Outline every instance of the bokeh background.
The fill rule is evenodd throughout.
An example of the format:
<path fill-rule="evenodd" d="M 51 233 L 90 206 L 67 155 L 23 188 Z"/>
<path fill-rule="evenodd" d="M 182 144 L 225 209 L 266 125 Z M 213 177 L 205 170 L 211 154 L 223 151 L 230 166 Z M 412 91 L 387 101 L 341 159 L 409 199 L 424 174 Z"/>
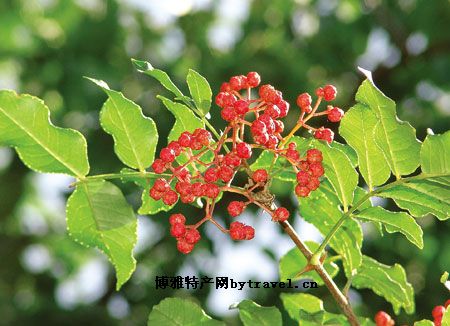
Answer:
<path fill-rule="evenodd" d="M 436 133 L 447 131 L 450 119 L 450 2 L 446 0 L 357 1 L 353 0 L 284 1 L 272 0 L 108 0 L 1 0 L 0 5 L 0 89 L 7 88 L 41 97 L 49 105 L 55 125 L 79 129 L 87 138 L 92 174 L 119 171 L 121 164 L 112 152 L 113 140 L 99 129 L 98 113 L 106 96 L 82 76 L 88 76 L 104 80 L 141 105 L 145 114 L 157 120 L 161 141 L 168 135 L 173 118 L 154 97 L 158 93 L 167 94 L 155 81 L 134 71 L 129 58 L 145 59 L 169 73 L 182 90 L 186 90 L 185 79 L 188 68 L 193 68 L 208 78 L 215 93 L 221 83 L 232 75 L 257 70 L 265 81 L 275 85 L 292 104 L 298 92 L 311 91 L 329 81 L 339 88 L 337 104 L 344 108 L 350 107 L 358 85 L 363 79 L 356 66 L 372 70 L 376 84 L 397 103 L 399 118 L 411 121 L 422 141 L 429 127 Z M 167 296 L 194 297 L 211 315 L 224 319 L 231 325 L 240 325 L 235 310 L 228 310 L 229 305 L 244 298 L 251 298 L 263 305 L 280 305 L 277 290 L 219 291 L 209 288 L 194 291 L 155 290 L 155 275 L 191 275 L 228 276 L 240 280 L 277 281 L 277 260 L 292 246 L 276 225 L 256 211 L 249 211 L 242 219 L 256 226 L 257 238 L 249 243 L 233 243 L 213 228 L 204 228 L 206 241 L 187 257 L 176 253 L 175 241 L 168 236 L 166 212 L 151 217 L 139 216 L 139 241 L 136 251 L 138 266 L 133 278 L 118 292 L 114 291 L 115 276 L 108 261 L 94 249 L 86 249 L 71 241 L 66 234 L 64 207 L 71 179 L 63 176 L 39 175 L 27 170 L 11 149 L 0 147 L 0 325 L 144 325 L 152 306 Z M 412 316 L 400 315 L 398 321 L 409 324 L 414 320 L 430 317 L 431 308 L 449 298 L 449 292 L 438 282 L 441 273 L 450 267 L 449 224 L 427 217 L 418 221 L 424 228 L 425 249 L 421 252 L 401 236 L 389 235 L 382 238 L 366 224 L 363 251 L 388 265 L 398 262 L 404 266 L 416 292 L 417 314 Z M 391 306 L 368 290 L 350 293 L 356 312 L 371 317 L 380 308 L 392 313 Z M 295 216 L 295 227 L 305 239 L 320 239 L 318 231 Z M 294 210 L 297 202 L 285 187 L 275 184 L 280 194 L 279 202 Z M 136 188 L 120 184 L 130 202 L 137 208 L 140 194 Z M 324 297 L 326 309 L 338 311 L 323 288 L 310 293 Z M 212 108 L 212 120 L 220 124 L 218 111 Z M 200 212 L 192 208 L 184 212 L 193 217 Z M 296 120 L 293 114 L 286 120 L 287 125 Z M 344 280 L 341 274 L 336 280 L 342 285 Z M 392 203 L 379 201 L 384 206 Z"/>

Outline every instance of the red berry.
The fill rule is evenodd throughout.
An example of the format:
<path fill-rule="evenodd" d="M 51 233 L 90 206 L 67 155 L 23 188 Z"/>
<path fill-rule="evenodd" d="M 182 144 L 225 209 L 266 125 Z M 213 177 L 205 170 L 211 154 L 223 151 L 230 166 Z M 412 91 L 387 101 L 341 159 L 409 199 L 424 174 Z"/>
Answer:
<path fill-rule="evenodd" d="M 268 104 L 266 108 L 264 112 L 264 113 L 268 115 L 272 118 L 275 119 L 279 117 L 281 112 L 278 106 L 273 104 Z"/>
<path fill-rule="evenodd" d="M 274 104 L 278 104 L 281 100 L 282 102 L 282 95 L 281 91 L 277 90 L 275 90 L 275 91 L 268 94 L 267 102 L 273 103 Z"/>
<path fill-rule="evenodd" d="M 175 154 L 173 150 L 169 148 L 163 148 L 160 153 L 160 157 L 164 162 L 168 163 L 173 162 L 175 158 Z"/>
<path fill-rule="evenodd" d="M 317 149 L 309 149 L 306 153 L 308 163 L 322 162 L 323 158 L 321 151 Z"/>
<path fill-rule="evenodd" d="M 295 193 L 300 197 L 307 197 L 309 194 L 310 193 L 310 189 L 308 187 L 304 186 L 297 185 L 295 188 Z"/>
<path fill-rule="evenodd" d="M 324 95 L 324 91 L 323 88 L 319 87 L 320 88 L 317 88 L 315 92 L 316 94 L 316 96 L 321 97 L 325 96 Z"/>
<path fill-rule="evenodd" d="M 230 152 L 224 156 L 224 160 L 225 164 L 232 167 L 236 167 L 240 165 L 241 163 L 241 158 L 238 157 L 236 153 Z"/>
<path fill-rule="evenodd" d="M 163 197 L 164 193 L 162 192 L 157 191 L 154 187 L 152 187 L 149 192 L 150 197 L 155 200 L 157 201 L 161 199 Z"/>
<path fill-rule="evenodd" d="M 322 164 L 319 162 L 314 162 L 316 163 L 311 163 L 309 166 L 309 170 L 313 176 L 318 177 L 322 176 L 324 174 L 324 170 Z"/>
<path fill-rule="evenodd" d="M 276 126 L 275 132 L 279 134 L 283 132 L 284 130 L 284 124 L 283 122 L 279 120 L 275 120 L 274 123 L 275 121 L 275 128 Z"/>
<path fill-rule="evenodd" d="M 194 248 L 194 244 L 191 244 L 186 241 L 183 239 L 178 239 L 177 244 L 177 248 L 181 253 L 186 254 L 190 253 L 193 249 Z"/>
<path fill-rule="evenodd" d="M 168 145 L 167 147 L 173 151 L 175 155 L 176 156 L 180 155 L 182 151 L 182 148 L 180 144 L 176 141 L 171 141 Z"/>
<path fill-rule="evenodd" d="M 247 159 L 251 157 L 252 153 L 252 150 L 250 145 L 244 142 L 243 142 L 236 144 L 236 151 L 238 156 L 243 159 Z"/>
<path fill-rule="evenodd" d="M 330 111 L 329 109 L 327 116 L 329 121 L 332 122 L 339 122 L 342 118 L 344 115 L 344 111 L 341 109 L 337 107 L 333 107 Z"/>
<path fill-rule="evenodd" d="M 394 325 L 394 323 L 390 315 L 383 311 L 379 311 L 375 316 L 375 318 L 374 319 L 377 326 L 387 326 Z"/>
<path fill-rule="evenodd" d="M 171 190 L 167 190 L 169 191 L 165 192 L 162 199 L 163 199 L 164 204 L 171 206 L 171 205 L 175 204 L 178 199 L 178 195 L 175 191 Z"/>
<path fill-rule="evenodd" d="M 324 85 L 323 91 L 324 95 L 323 96 L 325 101 L 331 101 L 335 99 L 337 92 L 336 88 L 332 85 L 326 85 L 325 87 Z"/>
<path fill-rule="evenodd" d="M 231 202 L 230 202 L 227 208 L 228 212 L 230 216 L 235 217 L 241 214 L 244 210 L 246 206 L 244 202 L 240 201 L 233 201 Z"/>
<path fill-rule="evenodd" d="M 219 177 L 224 183 L 228 183 L 233 177 L 234 173 L 234 170 L 228 166 L 224 165 L 225 166 L 221 166 L 219 172 Z"/>
<path fill-rule="evenodd" d="M 154 188 L 158 191 L 161 192 L 166 192 L 169 188 L 170 190 L 170 186 L 168 183 L 166 179 L 162 178 L 155 180 L 153 187 Z"/>
<path fill-rule="evenodd" d="M 269 135 L 268 138 L 268 140 L 265 145 L 266 146 L 269 148 L 273 149 L 276 148 L 277 144 L 278 144 L 279 140 L 275 135 Z"/>
<path fill-rule="evenodd" d="M 211 199 L 217 198 L 220 192 L 220 188 L 217 185 L 213 184 L 204 184 L 203 187 L 203 193 L 206 197 L 213 198 Z"/>
<path fill-rule="evenodd" d="M 259 74 L 256 72 L 249 72 L 247 75 L 247 83 L 250 88 L 252 88 L 257 87 L 260 83 L 261 79 Z"/>
<path fill-rule="evenodd" d="M 178 139 L 178 143 L 183 147 L 189 147 L 191 142 L 191 134 L 189 132 L 185 131 L 180 135 Z"/>
<path fill-rule="evenodd" d="M 286 221 L 289 217 L 290 213 L 289 212 L 286 208 L 282 207 L 280 207 L 276 209 L 273 215 L 273 221 L 278 222 L 282 222 Z"/>
<path fill-rule="evenodd" d="M 258 183 L 259 182 L 266 182 L 268 178 L 268 174 L 266 170 L 264 169 L 259 169 L 254 172 L 253 171 L 252 178 L 253 180 Z"/>
<path fill-rule="evenodd" d="M 257 135 L 265 133 L 267 133 L 267 129 L 265 123 L 259 120 L 256 120 L 252 123 L 251 127 L 251 131 L 253 135 Z"/>
<path fill-rule="evenodd" d="M 444 305 L 445 308 L 448 308 L 446 307 L 450 306 L 450 299 L 446 301 Z"/>
<path fill-rule="evenodd" d="M 265 124 L 268 133 L 271 134 L 275 132 L 276 127 L 273 119 L 267 114 L 263 114 L 257 119 L 261 121 Z"/>
<path fill-rule="evenodd" d="M 195 182 L 195 183 L 191 185 L 191 193 L 196 197 L 201 197 L 203 194 L 203 184 L 199 182 Z"/>
<path fill-rule="evenodd" d="M 249 103 L 245 100 L 239 100 L 235 102 L 233 107 L 234 107 L 235 112 L 240 115 L 242 115 L 246 114 L 249 110 Z"/>
<path fill-rule="evenodd" d="M 432 311 L 432 315 L 434 319 L 441 319 L 446 310 L 444 306 L 440 305 L 439 306 L 435 306 L 433 310 Z"/>
<path fill-rule="evenodd" d="M 170 231 L 171 235 L 176 238 L 183 237 L 186 232 L 186 228 L 184 224 L 182 223 L 175 223 L 171 225 Z"/>
<path fill-rule="evenodd" d="M 188 194 L 184 194 L 180 196 L 180 200 L 184 203 L 186 204 L 191 203 L 193 203 L 195 201 L 196 197 L 191 193 L 186 193 Z"/>
<path fill-rule="evenodd" d="M 307 161 L 303 160 L 299 162 L 298 166 L 300 169 L 300 170 L 304 171 L 308 171 L 309 169 L 309 163 Z"/>
<path fill-rule="evenodd" d="M 160 159 L 156 159 L 152 164 L 152 168 L 156 174 L 157 173 L 160 174 L 165 172 L 166 170 L 165 162 L 164 161 Z"/>
<path fill-rule="evenodd" d="M 232 222 L 230 225 L 230 237 L 234 240 L 244 240 L 246 237 L 245 225 L 241 223 L 236 221 L 237 222 Z"/>
<path fill-rule="evenodd" d="M 234 108 L 230 106 L 229 107 L 225 107 L 221 112 L 221 117 L 226 121 L 230 122 L 237 118 L 237 114 Z"/>
<path fill-rule="evenodd" d="M 330 129 L 321 127 L 315 131 L 314 136 L 317 139 L 319 139 L 327 141 L 329 143 L 331 143 L 333 140 L 334 136 L 334 132 L 331 130 Z"/>
<path fill-rule="evenodd" d="M 215 100 L 216 105 L 222 108 L 225 106 L 226 97 L 228 96 L 228 93 L 224 91 L 222 91 L 216 95 Z"/>
<path fill-rule="evenodd" d="M 188 229 L 185 234 L 184 237 L 185 241 L 190 244 L 195 244 L 200 241 L 201 237 L 201 236 L 198 230 L 196 229 Z"/>
<path fill-rule="evenodd" d="M 229 83 L 225 82 L 223 83 L 222 84 L 220 88 L 220 92 L 231 92 L 232 90 L 231 85 L 230 87 Z"/>
<path fill-rule="evenodd" d="M 316 177 L 311 177 L 307 185 L 306 185 L 309 190 L 312 191 L 316 190 L 320 185 L 320 180 Z"/>
<path fill-rule="evenodd" d="M 266 131 L 265 133 L 258 134 L 254 134 L 253 137 L 255 143 L 259 144 L 264 145 L 268 142 L 269 138 L 269 136 Z"/>
<path fill-rule="evenodd" d="M 196 139 L 199 142 L 204 146 L 208 146 L 210 143 L 212 139 L 212 136 L 210 132 L 202 128 L 199 128 L 195 130 L 193 135 Z"/>
<path fill-rule="evenodd" d="M 312 110 L 311 106 L 312 102 L 312 100 L 311 96 L 307 93 L 301 93 L 297 98 L 297 104 L 301 109 L 303 112 L 310 113 Z"/>
<path fill-rule="evenodd" d="M 199 150 L 203 148 L 203 145 L 201 141 L 200 142 L 197 138 L 193 138 L 191 139 L 190 148 L 193 150 Z"/>
<path fill-rule="evenodd" d="M 259 95 L 263 101 L 269 102 L 267 100 L 275 90 L 272 85 L 266 84 L 264 85 L 262 85 L 259 89 Z"/>
<path fill-rule="evenodd" d="M 282 118 L 286 117 L 289 111 L 290 104 L 287 102 L 283 100 L 279 102 L 278 101 L 277 105 L 280 110 L 279 118 Z"/>
<path fill-rule="evenodd" d="M 247 226 L 244 226 L 243 230 L 245 233 L 245 240 L 250 240 L 254 238 L 255 232 L 254 228 L 250 226 L 246 225 Z"/>
<path fill-rule="evenodd" d="M 300 155 L 298 151 L 294 149 L 290 149 L 290 147 L 286 152 L 286 157 L 293 161 L 297 161 L 300 157 Z"/>
<path fill-rule="evenodd" d="M 213 183 L 217 181 L 219 177 L 218 172 L 220 170 L 216 169 L 218 168 L 212 167 L 208 169 L 207 169 L 204 174 L 204 180 L 209 183 Z"/>
<path fill-rule="evenodd" d="M 307 186 L 308 183 L 310 179 L 310 174 L 305 171 L 299 171 L 296 176 L 298 184 L 301 186 Z"/>
<path fill-rule="evenodd" d="M 185 216 L 183 214 L 177 213 L 176 214 L 172 214 L 169 218 L 169 222 L 171 225 L 178 224 L 185 224 L 186 220 Z"/>
<path fill-rule="evenodd" d="M 234 76 L 230 78 L 229 83 L 230 86 L 233 90 L 238 91 L 242 89 L 242 78 L 241 80 L 240 76 Z"/>

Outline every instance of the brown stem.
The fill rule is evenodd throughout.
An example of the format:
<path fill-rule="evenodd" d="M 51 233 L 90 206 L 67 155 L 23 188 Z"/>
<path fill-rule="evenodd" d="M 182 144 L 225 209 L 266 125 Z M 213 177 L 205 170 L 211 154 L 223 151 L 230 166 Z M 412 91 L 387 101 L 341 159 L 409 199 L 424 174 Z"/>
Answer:
<path fill-rule="evenodd" d="M 324 283 L 346 316 L 349 322 L 352 326 L 356 326 L 360 325 L 359 321 L 354 313 L 348 300 L 336 285 L 333 280 L 324 268 L 321 262 L 313 266 L 314 269 L 318 274 L 324 282 Z M 279 222 L 285 231 L 290 237 L 305 257 L 310 260 L 313 254 L 306 246 L 292 227 L 289 222 L 285 221 L 286 222 Z"/>

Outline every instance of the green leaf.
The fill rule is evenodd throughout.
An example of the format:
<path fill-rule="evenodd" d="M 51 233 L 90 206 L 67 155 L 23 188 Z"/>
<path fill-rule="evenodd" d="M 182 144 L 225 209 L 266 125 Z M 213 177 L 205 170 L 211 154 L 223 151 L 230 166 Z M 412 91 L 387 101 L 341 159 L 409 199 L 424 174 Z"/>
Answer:
<path fill-rule="evenodd" d="M 300 310 L 302 310 L 310 313 L 314 313 L 318 312 L 323 311 L 323 302 L 318 298 L 312 295 L 305 293 L 297 293 L 293 294 L 289 293 L 281 293 L 280 297 L 284 307 L 288 313 L 291 318 L 297 321 L 300 321 Z"/>
<path fill-rule="evenodd" d="M 86 141 L 82 134 L 75 130 L 56 127 L 51 123 L 49 109 L 41 99 L 28 95 L 19 95 L 12 91 L 4 90 L 0 92 L 0 145 L 14 147 L 20 158 L 26 166 L 35 171 L 45 173 L 62 173 L 82 178 L 89 173 L 89 164 L 87 156 L 87 146 Z"/>
<path fill-rule="evenodd" d="M 372 112 L 377 116 L 378 122 L 374 130 L 375 142 L 383 152 L 390 168 L 394 175 L 398 178 L 402 175 L 406 175 L 415 171 L 419 165 L 420 142 L 416 138 L 415 130 L 409 123 L 399 120 L 396 116 L 395 102 L 387 97 L 378 89 L 375 86 L 371 80 L 366 79 L 359 88 L 356 95 L 356 100 L 372 110 Z"/>
<path fill-rule="evenodd" d="M 333 148 L 336 148 L 340 150 L 346 154 L 350 161 L 353 167 L 357 167 L 358 165 L 358 159 L 356 151 L 351 147 L 349 145 L 340 143 L 336 141 L 334 141 L 329 145 Z"/>
<path fill-rule="evenodd" d="M 414 323 L 414 326 L 434 326 L 434 323 L 432 321 L 428 320 L 424 320 L 426 319 L 419 321 Z"/>
<path fill-rule="evenodd" d="M 127 202 L 119 188 L 112 183 L 101 180 L 96 182 L 88 182 L 79 184 L 68 200 L 66 212 L 67 214 L 67 225 L 69 234 L 74 240 L 87 247 L 96 247 L 105 253 L 116 269 L 117 279 L 117 291 L 128 280 L 135 269 L 136 263 L 132 253 L 137 240 L 137 221 L 132 209 Z"/>
<path fill-rule="evenodd" d="M 420 226 L 416 223 L 415 219 L 408 214 L 404 212 L 392 212 L 378 206 L 365 209 L 355 214 L 355 217 L 364 220 L 378 222 L 382 223 L 385 227 L 387 232 L 391 233 L 395 232 L 399 232 L 405 235 L 407 239 L 421 249 L 423 249 L 423 232 Z"/>
<path fill-rule="evenodd" d="M 410 214 L 416 217 L 422 217 L 428 214 L 432 214 L 441 220 L 445 220 L 449 218 L 450 212 L 450 186 L 443 184 L 442 183 L 441 179 L 430 178 L 430 179 L 415 180 L 384 190 L 377 194 L 377 196 L 387 198 L 392 198 L 398 206 L 409 211 Z"/>
<path fill-rule="evenodd" d="M 300 309 L 299 313 L 300 321 L 299 325 L 306 326 L 320 326 L 324 325 L 324 318 L 325 312 L 323 311 L 316 312 L 314 313 L 310 313 Z"/>
<path fill-rule="evenodd" d="M 169 135 L 168 139 L 169 143 L 170 141 L 178 139 L 182 132 L 186 131 L 193 132 L 198 128 L 204 128 L 204 124 L 202 120 L 197 117 L 188 107 L 183 104 L 174 102 L 162 96 L 157 96 L 171 113 L 173 114 L 176 120 L 174 125 Z"/>
<path fill-rule="evenodd" d="M 446 326 L 450 325 L 450 307 L 447 307 L 442 318 L 441 323 L 442 326 Z"/>
<path fill-rule="evenodd" d="M 450 174 L 450 131 L 448 131 L 441 135 L 428 135 L 422 145 L 421 152 L 420 151 L 421 168 L 423 173 L 434 174 Z"/>
<path fill-rule="evenodd" d="M 200 111 L 204 117 L 208 113 L 211 107 L 212 97 L 212 92 L 209 84 L 207 80 L 197 72 L 191 69 L 190 68 L 187 77 L 187 82 L 190 92 L 195 104 Z"/>
<path fill-rule="evenodd" d="M 263 307 L 250 300 L 242 300 L 238 305 L 240 318 L 244 326 L 252 326 L 256 325 L 263 326 L 273 326 L 282 325 L 282 320 L 280 311 L 275 307 Z"/>
<path fill-rule="evenodd" d="M 299 251 L 297 247 L 294 247 L 281 257 L 279 265 L 280 277 L 280 281 L 285 281 L 288 279 L 296 280 L 294 279 L 311 279 L 316 282 L 320 285 L 324 284 L 322 279 L 315 271 L 311 271 L 304 273 L 300 276 L 296 275 L 305 268 L 308 262 L 301 252 Z M 332 278 L 338 273 L 339 269 L 337 265 L 331 259 L 334 257 L 330 257 L 325 259 L 324 264 L 324 268 Z M 319 244 L 315 242 L 311 241 L 305 241 L 307 246 L 313 253 L 319 248 Z"/>
<path fill-rule="evenodd" d="M 353 147 L 357 153 L 359 169 L 371 191 L 374 186 L 383 185 L 388 179 L 390 175 L 390 169 L 385 157 L 380 148 L 376 145 L 373 133 L 378 120 L 375 114 L 366 106 L 359 104 L 355 104 L 345 115 L 340 124 L 339 132 L 349 145 Z"/>
<path fill-rule="evenodd" d="M 334 190 L 327 180 L 322 180 L 320 187 L 309 195 L 307 198 L 299 198 L 299 211 L 301 215 L 307 222 L 311 223 L 319 230 L 322 235 L 328 234 L 339 219 L 343 213 L 339 206 L 339 200 L 336 195 Z M 354 271 L 360 266 L 362 257 L 361 250 L 363 236 L 361 228 L 358 222 L 352 219 L 347 219 L 336 233 L 336 234 L 330 241 L 330 246 L 338 253 L 342 256 L 345 274 L 350 278 Z"/>
<path fill-rule="evenodd" d="M 339 149 L 331 147 L 328 145 L 316 140 L 313 144 L 313 146 L 322 151 L 325 175 L 333 187 L 344 208 L 344 212 L 353 201 L 354 191 L 358 183 L 358 175 L 347 155 Z"/>
<path fill-rule="evenodd" d="M 143 171 L 153 162 L 158 139 L 158 133 L 154 121 L 150 118 L 144 116 L 140 107 L 129 99 L 125 98 L 121 92 L 110 90 L 107 84 L 103 81 L 88 78 L 93 82 L 102 88 L 108 96 L 108 100 L 104 104 L 100 113 L 100 124 L 105 131 L 113 137 L 114 141 L 114 148 L 115 152 L 121 161 L 128 166 Z"/>
<path fill-rule="evenodd" d="M 184 95 L 172 81 L 166 72 L 154 68 L 149 62 L 140 60 L 132 59 L 132 62 L 137 70 L 140 72 L 150 76 L 154 78 L 159 81 L 161 85 L 171 92 L 177 97 L 184 97 Z"/>
<path fill-rule="evenodd" d="M 367 288 L 371 289 L 376 294 L 385 298 L 385 300 L 391 303 L 396 314 L 399 314 L 401 308 L 404 308 L 407 313 L 410 314 L 414 312 L 414 293 L 411 284 L 407 282 L 406 274 L 402 266 L 398 264 L 391 266 L 384 265 L 369 257 L 363 255 L 363 260 L 361 266 L 358 270 L 357 274 L 352 278 L 352 285 L 358 289 Z"/>
<path fill-rule="evenodd" d="M 160 325 L 169 326 L 194 326 L 198 325 L 207 326 L 215 326 L 224 325 L 224 323 L 213 319 L 204 312 L 199 305 L 187 299 L 173 298 L 166 298 L 152 308 L 152 311 L 150 312 L 147 325 L 150 326 Z"/>

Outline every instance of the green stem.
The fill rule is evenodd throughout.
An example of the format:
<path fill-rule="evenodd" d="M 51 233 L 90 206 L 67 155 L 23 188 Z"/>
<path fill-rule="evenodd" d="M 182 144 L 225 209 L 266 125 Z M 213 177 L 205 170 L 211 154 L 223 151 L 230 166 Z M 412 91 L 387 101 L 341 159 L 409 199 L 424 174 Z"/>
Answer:
<path fill-rule="evenodd" d="M 371 197 L 384 191 L 399 185 L 407 183 L 412 181 L 430 178 L 450 176 L 450 174 L 426 174 L 422 173 L 422 174 L 415 176 L 403 178 L 397 180 L 393 182 L 380 187 L 368 193 L 363 197 L 345 213 L 341 217 L 332 228 L 314 254 L 314 256 L 320 257 L 322 253 L 325 248 L 342 225 L 352 214 L 355 211 Z"/>

